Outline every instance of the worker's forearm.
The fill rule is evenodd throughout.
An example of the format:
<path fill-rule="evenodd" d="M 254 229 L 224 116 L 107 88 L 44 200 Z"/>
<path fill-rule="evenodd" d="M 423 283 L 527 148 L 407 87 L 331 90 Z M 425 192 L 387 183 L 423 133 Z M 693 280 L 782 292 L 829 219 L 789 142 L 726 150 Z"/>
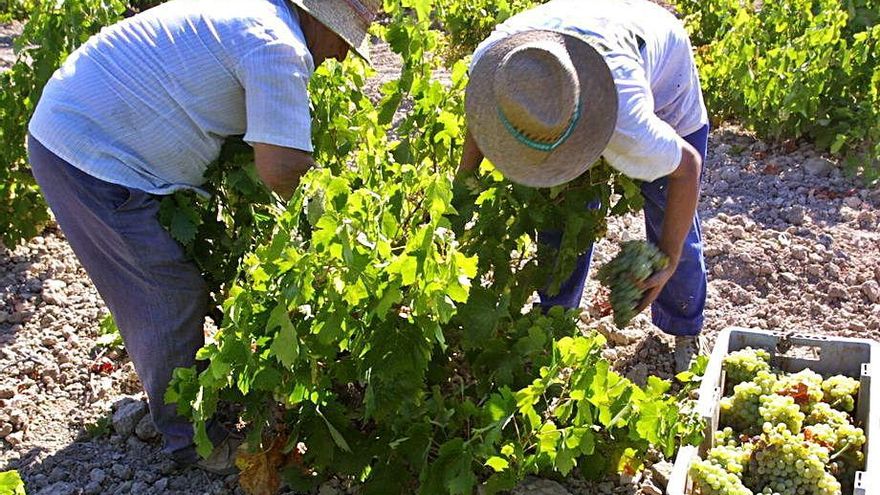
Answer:
<path fill-rule="evenodd" d="M 476 142 L 469 131 L 466 134 L 465 141 L 463 146 L 462 155 L 458 171 L 461 172 L 468 172 L 475 171 L 483 159 L 484 158 L 482 153 L 479 149 Z"/>
<path fill-rule="evenodd" d="M 699 156 L 683 159 L 679 170 L 674 174 L 668 177 L 667 190 L 667 202 L 665 210 L 659 247 L 670 259 L 670 264 L 677 265 L 681 255 L 685 239 L 692 226 L 698 202 L 700 171 L 701 166 Z"/>
<path fill-rule="evenodd" d="M 276 193 L 286 201 L 289 200 L 298 185 L 303 172 L 291 165 L 276 165 L 261 171 L 260 176 L 266 186 Z"/>
<path fill-rule="evenodd" d="M 299 183 L 301 176 L 307 172 L 314 165 L 314 161 L 310 153 L 296 149 L 262 143 L 254 143 L 255 164 L 258 175 L 265 185 L 286 200 L 289 200 Z"/>

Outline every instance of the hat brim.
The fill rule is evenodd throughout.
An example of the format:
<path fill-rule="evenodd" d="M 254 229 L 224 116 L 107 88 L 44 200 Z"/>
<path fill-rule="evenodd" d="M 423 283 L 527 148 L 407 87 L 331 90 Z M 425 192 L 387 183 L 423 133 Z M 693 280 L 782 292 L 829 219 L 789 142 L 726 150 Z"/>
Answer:
<path fill-rule="evenodd" d="M 368 64 L 372 64 L 369 51 L 370 39 L 368 31 L 369 27 L 352 11 L 339 2 L 324 0 L 290 0 L 292 4 L 300 8 L 342 38 L 352 49 L 356 54 L 365 60 Z"/>
<path fill-rule="evenodd" d="M 567 182 L 579 176 L 589 169 L 601 155 L 611 138 L 617 121 L 618 96 L 611 72 L 601 55 L 586 41 L 579 37 L 556 31 L 533 30 L 511 35 L 493 44 L 478 60 L 472 71 L 466 93 L 466 111 L 469 129 L 483 155 L 510 181 L 533 187 L 553 187 Z M 581 116 L 568 139 L 555 149 L 548 152 L 537 150 L 523 144 L 510 134 L 498 114 L 494 86 L 495 72 L 508 52 L 521 44 L 544 40 L 553 37 L 564 45 L 576 70 L 580 86 Z"/>

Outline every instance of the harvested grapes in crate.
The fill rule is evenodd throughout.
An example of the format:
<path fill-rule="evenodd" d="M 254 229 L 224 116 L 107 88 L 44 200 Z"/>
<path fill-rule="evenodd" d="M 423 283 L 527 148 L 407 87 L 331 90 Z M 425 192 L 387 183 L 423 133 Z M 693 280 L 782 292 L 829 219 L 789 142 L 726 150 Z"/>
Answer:
<path fill-rule="evenodd" d="M 694 495 L 837 495 L 852 493 L 854 474 L 865 467 L 864 445 L 867 439 L 865 433 L 852 414 L 858 397 L 860 381 L 843 375 L 835 375 L 825 378 L 809 369 L 790 374 L 771 366 L 770 353 L 765 350 L 747 347 L 727 354 L 722 363 L 726 379 L 723 397 L 719 404 L 719 429 L 715 432 L 713 446 L 704 457 L 693 462 L 689 470 Z"/>

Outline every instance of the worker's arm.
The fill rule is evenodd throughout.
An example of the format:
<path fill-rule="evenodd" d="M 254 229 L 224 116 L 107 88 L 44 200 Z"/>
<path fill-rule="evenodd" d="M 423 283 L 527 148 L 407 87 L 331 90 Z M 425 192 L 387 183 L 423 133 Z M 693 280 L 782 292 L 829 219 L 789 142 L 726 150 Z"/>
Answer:
<path fill-rule="evenodd" d="M 315 163 L 310 153 L 297 149 L 262 143 L 253 143 L 256 170 L 263 183 L 287 201 L 292 195 L 299 182 L 301 176 L 307 172 Z"/>
<path fill-rule="evenodd" d="M 459 167 L 458 172 L 460 174 L 464 172 L 475 172 L 484 157 L 472 135 L 469 129 L 466 134 L 466 135 Z"/>
<path fill-rule="evenodd" d="M 655 300 L 677 268 L 685 239 L 693 224 L 698 202 L 700 178 L 702 163 L 701 155 L 690 145 L 682 140 L 682 157 L 678 166 L 667 178 L 667 201 L 662 226 L 662 231 L 658 247 L 669 259 L 668 266 L 650 277 L 641 285 L 646 291 L 637 311 L 641 311 Z"/>

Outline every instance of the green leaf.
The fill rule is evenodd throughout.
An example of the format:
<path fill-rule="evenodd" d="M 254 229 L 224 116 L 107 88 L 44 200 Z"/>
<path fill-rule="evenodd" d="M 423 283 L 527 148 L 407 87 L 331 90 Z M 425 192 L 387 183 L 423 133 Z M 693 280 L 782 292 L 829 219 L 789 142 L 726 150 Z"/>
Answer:
<path fill-rule="evenodd" d="M 0 472 L 0 494 L 5 495 L 26 495 L 24 483 L 17 471 L 12 470 L 10 471 Z"/>
<path fill-rule="evenodd" d="M 270 349 L 273 355 L 275 355 L 279 362 L 290 370 L 295 365 L 299 355 L 299 342 L 296 330 L 291 320 L 285 304 L 282 303 L 277 305 L 273 310 L 266 325 L 266 330 L 271 333 L 275 328 L 279 328 L 271 345 Z"/>
<path fill-rule="evenodd" d="M 195 240 L 198 230 L 198 222 L 194 219 L 192 214 L 182 209 L 178 209 L 172 214 L 169 232 L 175 240 L 184 245 L 189 245 Z"/>
<path fill-rule="evenodd" d="M 331 436 L 334 442 L 339 448 L 345 452 L 349 453 L 353 452 L 351 448 L 344 438 L 339 432 L 330 422 L 319 409 L 316 409 L 317 414 L 321 417 L 326 425 Z"/>
<path fill-rule="evenodd" d="M 509 462 L 505 459 L 501 457 L 496 456 L 492 456 L 486 461 L 485 465 L 492 467 L 495 472 L 501 472 L 505 470 L 509 467 Z"/>

